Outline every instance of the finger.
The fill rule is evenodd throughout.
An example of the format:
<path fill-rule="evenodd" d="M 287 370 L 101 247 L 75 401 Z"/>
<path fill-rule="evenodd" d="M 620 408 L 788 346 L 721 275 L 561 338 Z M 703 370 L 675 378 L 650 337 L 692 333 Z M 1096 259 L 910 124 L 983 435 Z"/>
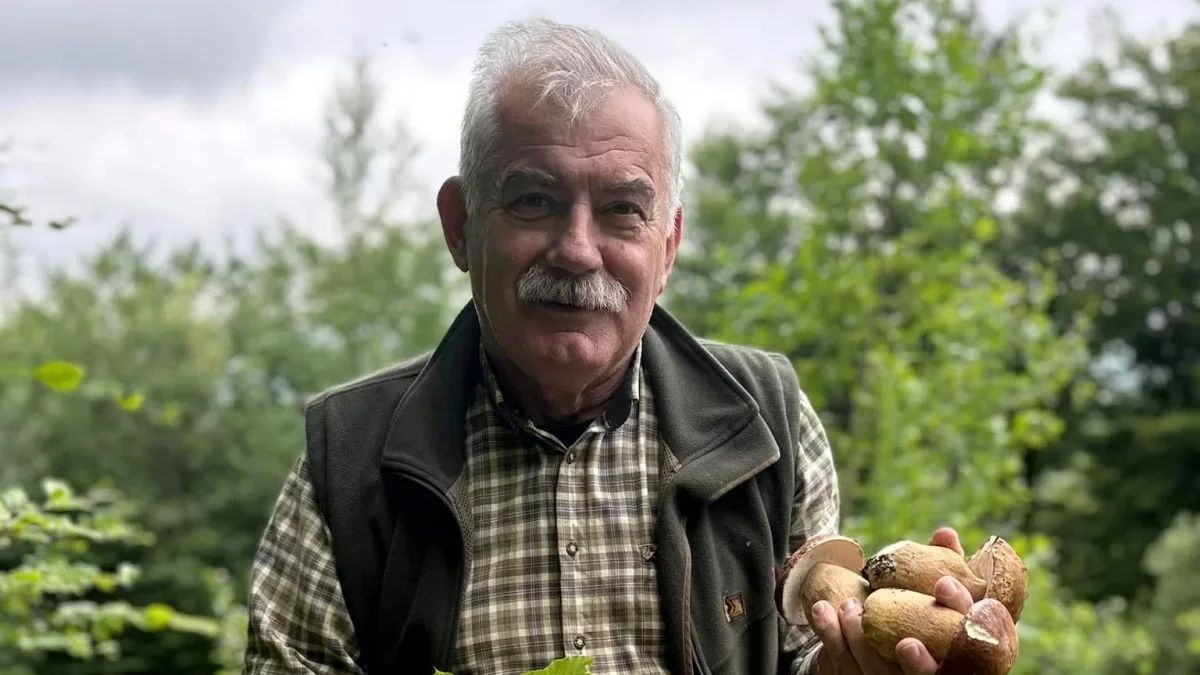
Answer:
<path fill-rule="evenodd" d="M 838 616 L 831 603 L 823 600 L 814 604 L 811 611 L 812 615 L 812 626 L 815 633 L 822 642 L 822 651 L 828 654 L 829 659 L 835 666 L 835 671 L 839 675 L 850 675 L 853 671 L 846 671 L 846 662 L 853 662 L 842 633 Z"/>
<path fill-rule="evenodd" d="M 934 546 L 939 546 L 950 549 L 961 555 L 965 555 L 957 533 L 953 528 L 947 527 L 937 528 L 933 534 L 930 544 Z"/>
<path fill-rule="evenodd" d="M 849 600 L 844 605 L 841 614 L 841 627 L 846 643 L 862 673 L 880 674 L 894 671 L 894 667 L 887 663 L 874 647 L 866 641 L 862 625 L 862 604 L 854 600 Z"/>
<path fill-rule="evenodd" d="M 937 671 L 938 665 L 925 646 L 918 640 L 911 638 L 904 638 L 896 646 L 897 658 L 904 675 L 934 675 Z"/>
<path fill-rule="evenodd" d="M 973 598 L 967 588 L 957 579 L 951 576 L 944 576 L 938 580 L 935 586 L 934 593 L 937 603 L 963 614 L 967 613 L 974 602 Z"/>

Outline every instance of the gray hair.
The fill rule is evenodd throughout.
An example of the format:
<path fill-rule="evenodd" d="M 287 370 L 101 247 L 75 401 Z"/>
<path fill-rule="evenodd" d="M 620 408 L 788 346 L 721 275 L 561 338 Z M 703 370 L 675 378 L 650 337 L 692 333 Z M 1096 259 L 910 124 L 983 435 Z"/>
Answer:
<path fill-rule="evenodd" d="M 597 31 L 541 19 L 506 23 L 485 38 L 476 60 L 461 132 L 460 176 L 469 219 L 474 220 L 494 186 L 495 177 L 490 176 L 491 157 L 497 143 L 499 95 L 515 79 L 541 88 L 535 106 L 550 100 L 564 109 L 572 124 L 603 101 L 605 93 L 622 86 L 633 86 L 656 106 L 665 128 L 664 167 L 667 173 L 668 232 L 673 232 L 673 216 L 680 203 L 682 191 L 682 134 L 679 116 L 656 80 L 632 54 Z"/>

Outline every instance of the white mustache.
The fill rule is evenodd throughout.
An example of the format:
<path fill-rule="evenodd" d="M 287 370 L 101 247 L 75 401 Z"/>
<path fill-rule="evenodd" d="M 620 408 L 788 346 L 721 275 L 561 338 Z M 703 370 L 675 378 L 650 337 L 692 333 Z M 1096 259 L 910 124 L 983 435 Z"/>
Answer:
<path fill-rule="evenodd" d="M 542 263 L 531 268 L 520 277 L 517 288 L 519 299 L 529 303 L 557 303 L 586 310 L 618 312 L 624 309 L 629 299 L 630 290 L 606 272 L 599 271 L 580 276 L 553 272 Z"/>

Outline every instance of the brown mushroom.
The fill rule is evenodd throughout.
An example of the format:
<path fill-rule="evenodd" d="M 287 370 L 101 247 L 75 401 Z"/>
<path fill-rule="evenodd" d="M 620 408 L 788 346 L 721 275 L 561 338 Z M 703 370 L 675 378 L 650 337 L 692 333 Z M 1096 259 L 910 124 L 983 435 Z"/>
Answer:
<path fill-rule="evenodd" d="M 1019 620 L 1027 593 L 1026 567 L 1013 548 L 1000 537 L 993 536 L 989 538 L 969 560 L 949 548 L 906 541 L 901 541 L 884 548 L 866 561 L 863 572 L 872 590 L 889 588 L 908 590 L 932 596 L 937 582 L 944 576 L 951 576 L 963 583 L 975 601 L 997 599 L 1008 611 L 1014 623 Z"/>
<path fill-rule="evenodd" d="M 904 589 L 887 588 L 873 591 L 863 603 L 862 625 L 866 640 L 889 662 L 898 663 L 896 648 L 901 639 L 912 638 L 920 640 L 939 664 L 938 675 L 1008 675 L 1018 655 L 1019 645 L 1015 625 L 1006 608 L 998 600 L 986 598 L 975 603 L 965 615 L 939 604 L 933 596 Z"/>
<path fill-rule="evenodd" d="M 776 591 L 776 600 L 779 613 L 789 624 L 802 626 L 811 625 L 811 607 L 820 600 L 827 600 L 837 609 L 848 599 L 866 600 L 869 589 L 868 583 L 859 573 L 865 563 L 864 554 L 859 544 L 852 539 L 836 535 L 821 535 L 810 539 L 789 557 L 780 575 Z"/>
<path fill-rule="evenodd" d="M 1015 624 L 1019 621 L 1027 595 L 1027 569 L 1025 563 L 1011 546 L 1002 537 L 992 536 L 985 542 L 967 562 L 967 566 L 978 577 L 988 581 L 988 586 L 983 597 L 996 599 L 1008 610 Z M 975 600 L 983 599 L 972 594 Z"/>

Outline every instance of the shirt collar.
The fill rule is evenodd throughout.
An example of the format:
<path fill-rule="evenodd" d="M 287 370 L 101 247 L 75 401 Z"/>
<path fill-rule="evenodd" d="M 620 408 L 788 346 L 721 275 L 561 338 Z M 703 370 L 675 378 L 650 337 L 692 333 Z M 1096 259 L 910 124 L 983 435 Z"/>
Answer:
<path fill-rule="evenodd" d="M 629 419 L 633 404 L 640 399 L 642 377 L 641 370 L 642 344 L 640 340 L 636 346 L 622 383 L 605 409 L 602 420 L 608 429 L 617 429 Z M 493 406 L 503 420 L 515 429 L 524 427 L 530 422 L 517 408 L 506 403 L 504 396 L 486 353 L 481 342 L 478 351 L 478 355 L 483 386 Z"/>

